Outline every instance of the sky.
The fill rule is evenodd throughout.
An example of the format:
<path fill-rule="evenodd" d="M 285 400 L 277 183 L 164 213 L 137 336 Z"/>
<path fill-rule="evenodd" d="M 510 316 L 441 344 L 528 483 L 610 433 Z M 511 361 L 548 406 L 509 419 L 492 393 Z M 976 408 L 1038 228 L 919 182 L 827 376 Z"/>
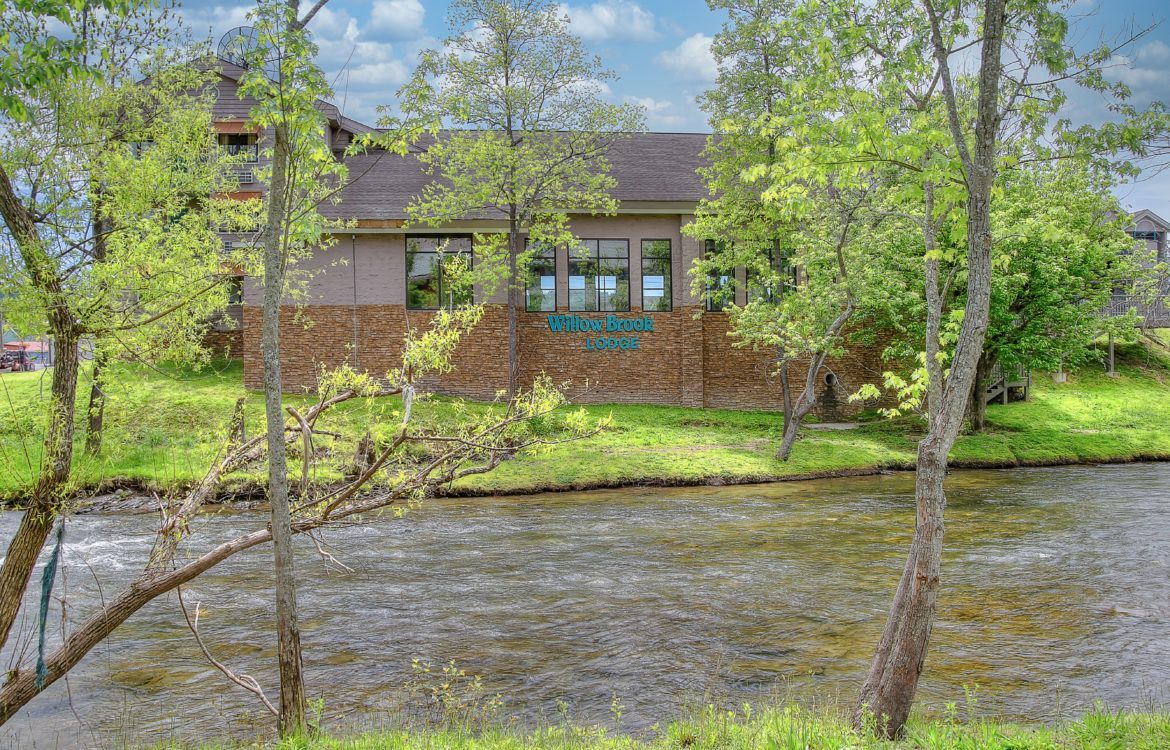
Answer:
<path fill-rule="evenodd" d="M 711 11 L 703 0 L 580 0 L 564 4 L 571 28 L 618 78 L 608 82 L 606 95 L 613 101 L 641 104 L 650 130 L 669 132 L 708 132 L 706 120 L 694 98 L 713 84 L 717 71 L 709 50 L 710 38 L 719 31 L 725 16 Z M 446 0 L 331 0 L 309 26 L 320 48 L 319 63 L 332 78 L 337 102 L 349 117 L 374 125 L 379 105 L 393 105 L 397 88 L 409 78 L 420 51 L 437 46 L 447 33 Z M 1107 74 L 1130 85 L 1137 106 L 1156 100 L 1170 103 L 1170 3 L 1165 0 L 1080 0 L 1073 5 L 1073 42 L 1086 47 L 1128 36 L 1132 30 L 1158 26 L 1116 56 Z M 229 29 L 248 23 L 246 16 L 253 3 L 231 0 L 180 0 L 183 14 L 194 35 L 216 41 Z M 1149 208 L 1170 221 L 1170 170 L 1157 174 L 1148 169 L 1142 178 L 1117 190 L 1122 203 L 1130 210 Z M 1071 91 L 1067 114 L 1077 122 L 1097 122 L 1108 116 L 1101 97 L 1082 91 Z"/>

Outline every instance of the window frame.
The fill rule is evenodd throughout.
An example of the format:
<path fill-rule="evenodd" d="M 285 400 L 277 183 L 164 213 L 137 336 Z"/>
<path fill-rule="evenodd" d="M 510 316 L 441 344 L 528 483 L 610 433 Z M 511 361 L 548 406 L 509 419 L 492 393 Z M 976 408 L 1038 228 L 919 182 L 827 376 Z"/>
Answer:
<path fill-rule="evenodd" d="M 613 237 L 591 238 L 577 238 L 577 242 L 582 244 L 568 250 L 568 271 L 566 280 L 569 286 L 568 293 L 568 311 L 572 312 L 605 313 L 631 312 L 632 304 L 630 284 L 630 239 Z M 594 273 L 594 291 L 596 308 L 590 309 L 574 309 L 573 304 L 572 272 L 574 261 L 592 262 L 599 267 L 601 262 L 601 242 L 621 242 L 625 244 L 625 265 L 627 289 L 625 309 L 602 309 L 601 301 L 603 289 L 596 281 L 601 275 Z M 580 251 L 582 245 L 591 242 L 598 243 L 591 257 L 582 258 Z"/>
<path fill-rule="evenodd" d="M 412 239 L 430 239 L 439 241 L 454 239 L 468 239 L 468 249 L 466 253 L 460 252 L 449 252 L 441 253 L 436 250 L 424 250 L 415 252 L 425 253 L 439 257 L 443 255 L 467 254 L 469 262 L 469 269 L 474 269 L 474 238 L 472 233 L 446 233 L 442 234 L 404 234 L 404 308 L 408 311 L 434 311 L 453 308 L 442 305 L 443 289 L 443 272 L 441 263 L 436 263 L 436 295 L 441 303 L 435 307 L 411 307 L 410 292 L 411 275 L 410 250 L 409 246 Z M 473 287 L 470 291 L 472 303 L 474 301 L 475 291 Z"/>
<path fill-rule="evenodd" d="M 737 282 L 734 270 L 728 275 L 719 274 L 719 290 L 727 286 L 732 286 L 732 293 L 731 298 L 718 301 L 712 299 L 709 293 L 715 289 L 712 282 L 717 278 L 709 273 L 705 282 L 705 289 L 708 293 L 705 297 L 705 308 L 707 312 L 726 312 L 728 304 L 735 304 L 735 287 Z M 713 239 L 705 239 L 703 248 L 704 252 L 703 258 L 706 258 L 709 252 L 714 252 L 717 247 L 717 241 Z"/>
<path fill-rule="evenodd" d="M 797 272 L 797 266 L 791 261 L 792 254 L 785 255 L 782 251 L 782 243 L 776 238 L 767 250 L 769 270 L 779 276 L 780 282 L 779 290 L 768 289 L 762 298 L 768 302 L 776 302 L 788 291 L 794 289 L 798 283 Z M 745 303 L 750 303 L 753 298 L 753 276 L 752 271 L 749 267 L 745 273 Z M 783 266 L 779 265 L 780 260 L 786 261 Z"/>
<path fill-rule="evenodd" d="M 645 313 L 673 312 L 673 241 L 669 238 L 641 238 L 639 247 L 640 255 L 639 261 L 640 269 L 640 294 L 641 310 Z M 667 250 L 665 259 L 667 263 L 667 272 L 664 276 L 663 298 L 666 302 L 666 308 L 646 309 L 646 269 L 647 257 L 645 251 L 646 243 L 666 242 Z M 651 260 L 661 262 L 662 258 L 652 257 Z"/>
<path fill-rule="evenodd" d="M 558 249 L 555 245 L 547 249 L 541 251 L 543 258 L 543 253 L 547 252 L 551 253 L 553 269 L 553 287 L 552 291 L 553 305 L 552 310 L 534 310 L 529 305 L 529 291 L 532 285 L 526 280 L 525 284 L 524 305 L 525 312 L 540 314 L 546 314 L 552 312 L 556 312 L 558 308 L 557 293 L 557 285 L 559 281 L 559 270 Z M 525 245 L 527 251 L 531 244 L 531 238 L 525 238 Z M 529 273 L 536 258 L 535 255 L 529 263 Z"/>

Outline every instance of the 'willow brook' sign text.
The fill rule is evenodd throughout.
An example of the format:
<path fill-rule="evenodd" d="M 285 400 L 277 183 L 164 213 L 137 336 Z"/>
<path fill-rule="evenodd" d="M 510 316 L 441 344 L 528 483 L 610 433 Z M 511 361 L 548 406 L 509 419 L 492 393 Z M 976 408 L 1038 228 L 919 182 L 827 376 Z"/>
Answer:
<path fill-rule="evenodd" d="M 604 317 L 588 318 L 576 315 L 549 315 L 547 319 L 549 330 L 554 333 L 581 333 L 588 334 L 584 341 L 584 347 L 589 350 L 599 351 L 620 349 L 624 350 L 639 349 L 639 337 L 619 334 L 653 332 L 653 319 L 647 316 L 627 318 L 611 314 Z"/>

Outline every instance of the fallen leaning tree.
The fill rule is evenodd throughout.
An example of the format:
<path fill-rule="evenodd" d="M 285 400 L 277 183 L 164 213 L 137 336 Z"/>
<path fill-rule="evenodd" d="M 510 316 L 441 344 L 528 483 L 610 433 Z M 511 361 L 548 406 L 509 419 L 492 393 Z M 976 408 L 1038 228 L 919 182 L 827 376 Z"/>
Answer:
<path fill-rule="evenodd" d="M 451 312 L 439 311 L 423 335 L 407 337 L 402 368 L 392 371 L 383 382 L 345 368 L 323 377 L 318 400 L 302 414 L 290 406 L 285 438 L 290 444 L 302 441 L 304 468 L 299 501 L 293 508 L 292 532 L 300 537 L 347 519 L 375 514 L 387 509 L 410 507 L 460 478 L 490 472 L 508 458 L 530 448 L 582 439 L 599 431 L 606 423 L 590 420 L 583 410 L 553 415 L 566 400 L 547 378 L 536 379 L 531 390 L 517 394 L 501 408 L 441 429 L 416 426 L 411 414 L 420 396 L 415 389 L 419 380 L 450 370 L 450 357 L 460 337 L 479 320 L 480 308 L 468 307 Z M 266 524 L 198 554 L 181 559 L 179 553 L 192 536 L 192 522 L 215 499 L 217 489 L 229 474 L 255 466 L 265 458 L 266 435 L 243 440 L 244 398 L 237 402 L 225 447 L 204 478 L 174 503 L 162 503 L 152 551 L 137 579 L 72 630 L 34 666 L 27 661 L 9 672 L 0 690 L 0 726 L 5 723 L 46 688 L 65 676 L 95 647 L 149 602 L 182 586 L 235 555 L 271 541 L 272 531 Z M 307 481 L 315 459 L 314 438 L 326 434 L 319 422 L 343 402 L 402 396 L 401 414 L 395 414 L 392 432 L 374 451 L 373 460 L 342 485 L 316 489 Z"/>

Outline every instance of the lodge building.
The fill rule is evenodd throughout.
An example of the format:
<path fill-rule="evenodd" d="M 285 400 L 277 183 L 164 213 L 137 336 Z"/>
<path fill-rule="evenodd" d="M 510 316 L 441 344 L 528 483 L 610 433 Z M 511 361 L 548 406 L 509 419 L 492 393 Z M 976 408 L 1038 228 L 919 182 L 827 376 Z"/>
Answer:
<path fill-rule="evenodd" d="M 688 270 L 703 253 L 705 244 L 681 232 L 707 191 L 698 175 L 705 134 L 639 133 L 620 138 L 607 152 L 620 208 L 611 216 L 571 215 L 570 226 L 585 252 L 560 247 L 535 260 L 519 322 L 521 383 L 547 373 L 576 402 L 663 404 L 696 407 L 781 409 L 782 399 L 772 354 L 734 346 L 725 312 L 693 295 Z M 282 309 L 281 357 L 284 385 L 290 391 L 313 390 L 320 366 L 349 365 L 379 375 L 400 364 L 402 340 L 408 328 L 426 326 L 435 308 L 456 301 L 444 279 L 436 251 L 463 253 L 474 263 L 473 234 L 507 230 L 503 219 L 465 220 L 437 229 L 407 226 L 407 206 L 429 180 L 414 154 L 403 157 L 381 152 L 342 157 L 353 136 L 372 130 L 322 103 L 338 158 L 345 158 L 351 178 L 338 203 L 320 207 L 326 217 L 348 221 L 329 247 L 311 256 L 307 294 Z M 436 392 L 489 401 L 508 385 L 506 293 L 476 299 L 486 305 L 482 321 L 459 343 L 452 372 L 430 385 Z M 260 135 L 246 126 L 252 101 L 238 98 L 237 83 L 243 69 L 221 60 L 214 128 L 222 148 L 244 155 L 238 198 L 259 197 L 263 189 L 250 174 L 260 159 Z M 262 293 L 258 284 L 245 278 L 229 315 L 236 323 L 213 332 L 212 344 L 244 360 L 246 386 L 262 386 L 260 343 Z M 882 368 L 878 349 L 854 349 L 843 358 L 830 361 L 821 381 L 821 416 L 834 419 L 853 410 L 846 397 L 862 384 L 878 380 Z M 742 271 L 715 282 L 734 284 L 737 303 L 745 303 L 748 287 Z M 255 239 L 247 234 L 223 234 L 225 245 Z"/>

